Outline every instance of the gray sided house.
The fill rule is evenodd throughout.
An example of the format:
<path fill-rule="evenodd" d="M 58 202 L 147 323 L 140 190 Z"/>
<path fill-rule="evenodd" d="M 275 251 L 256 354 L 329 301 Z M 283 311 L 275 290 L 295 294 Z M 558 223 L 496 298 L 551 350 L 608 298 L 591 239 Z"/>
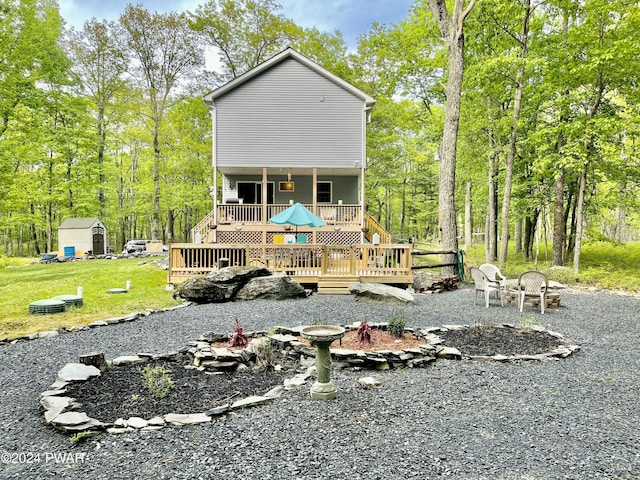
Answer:
<path fill-rule="evenodd" d="M 375 101 L 368 95 L 294 50 L 289 48 L 205 96 L 204 100 L 211 112 L 213 145 L 212 164 L 214 181 L 211 190 L 213 209 L 192 230 L 192 243 L 170 245 L 169 266 L 169 282 L 179 282 L 227 265 L 263 266 L 274 272 L 281 272 L 319 292 L 348 294 L 351 283 L 368 282 L 410 285 L 413 281 L 411 269 L 411 245 L 392 245 L 390 234 L 365 210 L 366 130 Z M 301 203 L 323 221 L 321 226 L 291 225 L 269 221 L 295 203 Z"/>
<path fill-rule="evenodd" d="M 83 256 L 89 253 L 96 255 L 101 255 L 107 252 L 107 233 L 105 225 L 96 217 L 80 217 L 65 219 L 58 229 L 58 237 L 59 251 L 64 252 L 65 256 Z"/>
<path fill-rule="evenodd" d="M 319 229 L 307 229 L 314 243 L 360 243 L 367 240 L 367 231 L 374 234 L 367 221 L 372 221 L 365 212 L 364 181 L 366 166 L 366 128 L 375 99 L 328 71 L 293 49 L 289 48 L 205 96 L 204 100 L 211 110 L 213 129 L 213 160 L 214 183 L 212 194 L 214 200 L 213 211 L 194 228 L 192 241 L 222 243 L 273 243 L 276 234 L 276 243 L 283 227 L 269 224 L 267 220 L 293 203 L 300 202 L 328 223 Z"/>

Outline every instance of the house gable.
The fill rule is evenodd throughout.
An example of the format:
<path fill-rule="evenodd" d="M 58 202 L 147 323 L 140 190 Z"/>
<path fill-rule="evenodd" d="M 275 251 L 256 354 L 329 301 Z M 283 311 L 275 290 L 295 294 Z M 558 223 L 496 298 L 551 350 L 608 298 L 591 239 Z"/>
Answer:
<path fill-rule="evenodd" d="M 283 167 L 353 168 L 364 162 L 366 119 L 375 100 L 292 50 L 288 49 L 262 65 L 206 96 L 205 101 L 214 109 L 215 161 L 218 168 L 233 167 Z"/>

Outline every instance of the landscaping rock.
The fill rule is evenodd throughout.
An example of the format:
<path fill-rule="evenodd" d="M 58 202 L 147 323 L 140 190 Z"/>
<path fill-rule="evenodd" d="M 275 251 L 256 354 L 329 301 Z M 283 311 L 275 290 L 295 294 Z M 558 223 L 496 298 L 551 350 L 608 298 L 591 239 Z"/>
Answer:
<path fill-rule="evenodd" d="M 282 299 L 288 298 L 307 297 L 304 288 L 288 276 L 281 274 L 273 274 L 268 269 L 261 267 L 237 267 L 227 267 L 211 272 L 204 277 L 193 277 L 178 287 L 174 295 L 198 303 L 218 303 L 239 300 L 250 300 L 259 298 Z"/>
<path fill-rule="evenodd" d="M 393 305 L 402 305 L 411 304 L 415 302 L 413 295 L 406 290 L 382 284 L 358 283 L 354 283 L 349 286 L 350 293 L 355 296 L 356 300 L 374 303 L 383 303 Z"/>
<path fill-rule="evenodd" d="M 91 377 L 100 375 L 100 370 L 94 366 L 90 366 L 79 363 L 68 363 L 57 373 L 58 380 L 65 381 L 85 381 Z"/>

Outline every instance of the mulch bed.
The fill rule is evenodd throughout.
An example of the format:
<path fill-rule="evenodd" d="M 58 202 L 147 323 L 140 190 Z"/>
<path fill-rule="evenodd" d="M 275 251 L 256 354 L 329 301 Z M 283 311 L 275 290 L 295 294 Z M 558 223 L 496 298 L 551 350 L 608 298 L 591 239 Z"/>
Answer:
<path fill-rule="evenodd" d="M 559 339 L 545 332 L 507 328 L 490 327 L 486 328 L 481 327 L 476 329 L 470 328 L 437 332 L 438 336 L 443 339 L 445 345 L 456 348 L 464 355 L 481 356 L 479 355 L 490 356 L 501 354 L 506 356 L 525 355 L 534 355 L 549 352 L 562 343 Z"/>
<path fill-rule="evenodd" d="M 170 413 L 197 413 L 253 395 L 261 395 L 296 374 L 295 366 L 288 362 L 283 362 L 285 368 L 277 372 L 272 370 L 209 374 L 193 369 L 185 369 L 180 363 L 160 363 L 150 362 L 112 367 L 100 376 L 88 381 L 69 385 L 67 395 L 76 399 L 81 405 L 80 409 L 93 418 L 109 423 L 121 418 L 136 416 L 148 419 Z M 446 346 L 455 347 L 464 355 L 530 355 L 548 352 L 561 343 L 557 338 L 544 332 L 524 331 L 511 328 L 494 328 L 468 329 L 437 332 Z M 171 371 L 169 375 L 175 386 L 167 396 L 160 399 L 151 394 L 145 385 L 141 371 L 146 365 L 167 366 Z M 374 331 L 373 344 L 366 349 L 395 349 L 408 348 L 424 342 L 410 335 L 404 335 L 408 344 L 398 343 L 398 339 L 380 331 Z M 335 341 L 333 348 L 359 348 L 356 340 L 346 335 L 341 346 Z"/>
<path fill-rule="evenodd" d="M 261 395 L 278 385 L 282 385 L 285 378 L 290 378 L 294 373 L 290 367 L 277 372 L 273 370 L 210 374 L 193 369 L 186 369 L 179 363 L 156 362 L 149 362 L 111 367 L 100 376 L 81 383 L 74 383 L 66 387 L 68 396 L 75 398 L 82 405 L 81 410 L 91 417 L 107 423 L 112 422 L 119 418 L 127 419 L 133 415 L 147 419 L 171 413 L 198 413 L 254 395 Z M 169 376 L 175 386 L 165 398 L 156 398 L 145 385 L 141 369 L 148 365 L 166 367 L 170 369 Z"/>

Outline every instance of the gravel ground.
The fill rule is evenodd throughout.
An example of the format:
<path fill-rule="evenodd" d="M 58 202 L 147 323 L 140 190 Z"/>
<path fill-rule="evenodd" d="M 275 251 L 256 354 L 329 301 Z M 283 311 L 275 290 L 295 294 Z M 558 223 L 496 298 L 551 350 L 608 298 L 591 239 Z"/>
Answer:
<path fill-rule="evenodd" d="M 331 323 L 353 323 L 368 314 L 371 322 L 388 320 L 393 307 L 359 303 L 349 296 L 313 296 L 307 299 L 192 306 L 130 322 L 0 347 L 0 479 L 8 479 L 244 479 L 511 479 L 534 480 L 573 479 L 640 479 L 640 414 L 638 410 L 640 363 L 636 355 L 640 330 L 639 299 L 607 293 L 562 292 L 563 308 L 547 310 L 544 316 L 530 308 L 522 317 L 560 332 L 583 348 L 565 360 L 511 364 L 443 360 L 426 369 L 408 369 L 374 373 L 384 384 L 377 390 L 364 390 L 355 383 L 363 372 L 335 371 L 332 378 L 340 394 L 336 401 L 311 400 L 307 386 L 289 392 L 269 406 L 251 408 L 199 426 L 116 436 L 105 434 L 76 444 L 63 434 L 44 424 L 38 396 L 53 382 L 56 373 L 65 363 L 77 361 L 79 354 L 100 350 L 109 358 L 142 352 L 162 353 L 174 350 L 207 331 L 230 332 L 236 314 L 245 330 L 268 329 L 275 325 L 298 325 L 325 318 Z M 513 322 L 521 317 L 514 308 L 493 303 L 489 310 L 473 303 L 473 291 L 468 286 L 453 292 L 416 296 L 416 305 L 404 308 L 407 326 L 422 327 L 487 320 Z"/>

